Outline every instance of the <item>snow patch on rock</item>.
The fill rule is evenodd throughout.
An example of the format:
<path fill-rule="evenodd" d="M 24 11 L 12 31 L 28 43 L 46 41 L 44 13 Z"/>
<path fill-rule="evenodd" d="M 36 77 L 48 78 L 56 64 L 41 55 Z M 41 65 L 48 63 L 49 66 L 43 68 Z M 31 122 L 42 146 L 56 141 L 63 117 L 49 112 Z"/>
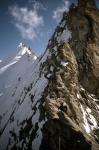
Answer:
<path fill-rule="evenodd" d="M 80 104 L 83 115 L 84 124 L 83 125 L 85 129 L 86 132 L 90 134 L 94 129 L 98 128 L 97 122 L 95 118 L 92 114 L 91 109 L 87 107 L 85 110 L 82 105 L 81 106 Z"/>
<path fill-rule="evenodd" d="M 86 132 L 89 133 L 90 133 L 91 129 L 90 131 L 90 127 L 87 120 L 86 116 L 86 112 L 83 107 L 84 106 L 80 105 L 81 107 L 81 108 L 83 115 L 84 124 L 83 125 L 85 129 Z"/>
<path fill-rule="evenodd" d="M 57 39 L 58 43 L 64 42 L 68 42 L 71 37 L 71 33 L 68 29 L 66 26 L 66 28 L 58 37 L 57 35 Z"/>
<path fill-rule="evenodd" d="M 65 28 L 63 27 L 66 25 L 66 21 L 65 20 L 59 25 L 61 28 Z"/>
<path fill-rule="evenodd" d="M 68 62 L 62 61 L 61 60 L 61 65 L 65 67 L 68 65 Z"/>

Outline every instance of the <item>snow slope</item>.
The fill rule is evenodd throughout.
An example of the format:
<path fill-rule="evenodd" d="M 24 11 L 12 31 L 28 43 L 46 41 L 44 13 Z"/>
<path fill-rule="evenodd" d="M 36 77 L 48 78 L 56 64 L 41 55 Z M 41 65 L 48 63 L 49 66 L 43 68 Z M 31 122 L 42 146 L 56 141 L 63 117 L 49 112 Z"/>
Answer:
<path fill-rule="evenodd" d="M 51 66 L 47 71 L 46 64 L 44 68 L 43 67 L 43 66 L 47 61 L 50 57 L 51 59 L 54 52 L 56 56 L 57 52 L 58 45 L 54 46 L 53 44 L 53 51 L 52 53 L 48 47 L 42 56 L 35 60 L 35 55 L 31 63 L 31 56 L 28 52 L 27 49 L 23 48 L 22 51 L 19 51 L 18 55 L 16 55 L 12 61 L 5 63 L 5 66 L 1 67 L 0 72 L 1 72 L 1 76 L 5 77 L 4 81 L 1 86 L 2 91 L 1 89 L 0 108 L 0 119 L 1 117 L 0 124 L 0 135 L 1 133 L 0 142 L 0 150 L 5 150 L 7 146 L 9 150 L 10 149 L 13 148 L 14 144 L 15 144 L 13 138 L 10 134 L 14 132 L 18 139 L 18 141 L 17 145 L 19 148 L 24 147 L 23 149 L 30 149 L 26 147 L 28 145 L 32 146 L 33 150 L 39 150 L 40 145 L 42 140 L 42 130 L 43 126 L 47 120 L 46 115 L 40 120 L 41 116 L 40 107 L 45 104 L 44 103 L 42 99 L 42 96 L 48 84 L 49 80 L 48 80 L 52 75 L 54 71 L 54 66 Z M 63 35 L 61 32 L 59 33 L 54 34 L 54 37 L 58 44 L 59 43 L 65 41 L 69 42 L 68 41 L 71 36 L 71 35 L 70 31 L 69 31 L 66 26 L 66 32 L 69 34 Z M 20 140 L 20 132 L 23 132 L 22 128 L 28 128 L 28 127 L 29 122 L 31 124 L 31 128 L 29 128 L 29 138 L 28 135 L 27 135 Z M 60 62 L 62 66 L 66 66 L 67 62 L 62 61 Z M 10 74 L 12 69 L 13 73 L 12 78 Z M 10 75 L 8 80 L 8 76 L 6 81 L 6 79 L 6 75 Z M 48 45 L 52 44 L 52 40 L 51 42 L 50 40 Z M 11 137 L 10 140 L 11 143 L 9 143 L 9 138 L 7 137 Z M 32 137 L 32 143 L 29 142 Z M 60 25 L 60 26 L 63 25 L 63 21 Z M 5 93 L 3 93 L 5 88 L 6 89 Z M 20 43 L 19 47 L 23 45 L 21 44 Z M 25 141 L 23 145 L 22 141 Z M 25 68 L 25 70 L 23 66 L 27 67 Z M 31 136 L 34 135 L 34 138 Z M 21 79 L 17 79 L 21 77 Z M 4 83 L 4 87 L 2 86 Z"/>
<path fill-rule="evenodd" d="M 21 125 L 22 122 L 29 119 L 32 115 L 33 117 L 32 121 L 33 125 L 37 124 L 39 121 L 40 113 L 38 108 L 40 104 L 39 98 L 40 99 L 44 90 L 47 85 L 48 81 L 44 76 L 44 74 L 42 74 L 40 78 L 39 74 L 40 76 L 40 64 L 44 62 L 44 61 L 47 57 L 46 53 L 45 56 L 43 58 L 41 57 L 34 62 L 34 64 L 32 61 L 32 66 L 30 65 L 28 69 L 23 72 L 25 73 L 21 76 L 21 80 L 19 81 L 14 82 L 13 86 L 12 86 L 6 90 L 6 92 L 1 96 L 0 103 L 0 119 L 1 117 L 0 123 L 1 121 L 0 128 L 0 133 L 2 134 L 0 138 L 0 149 L 4 150 L 9 141 L 8 140 L 8 136 L 10 136 L 10 135 L 9 131 L 13 129 L 14 126 L 16 134 L 19 134 L 20 129 Z M 45 120 L 43 120 L 43 121 L 39 123 L 39 129 L 37 135 L 38 138 L 35 139 L 33 145 L 34 145 L 37 147 L 37 144 L 39 148 L 39 146 L 41 141 L 42 135 L 41 129 L 43 125 L 45 122 Z M 34 102 L 31 101 L 32 95 L 34 98 Z M 34 106 L 37 110 L 38 111 L 33 110 Z M 13 146 L 13 142 L 9 147 L 10 149 L 10 146 Z M 20 124 L 19 126 L 17 125 Z M 14 121 L 13 119 L 14 117 Z"/>
<path fill-rule="evenodd" d="M 3 95 L 6 89 L 10 87 L 10 89 L 12 85 L 13 87 L 14 82 L 18 80 L 20 80 L 21 75 L 26 71 L 24 70 L 28 70 L 26 69 L 33 64 L 33 63 L 37 58 L 24 44 L 20 43 L 18 47 L 18 49 L 17 53 L 13 56 L 8 57 L 8 58 L 0 63 L 0 93 L 3 93 L 1 94 L 0 95 Z"/>

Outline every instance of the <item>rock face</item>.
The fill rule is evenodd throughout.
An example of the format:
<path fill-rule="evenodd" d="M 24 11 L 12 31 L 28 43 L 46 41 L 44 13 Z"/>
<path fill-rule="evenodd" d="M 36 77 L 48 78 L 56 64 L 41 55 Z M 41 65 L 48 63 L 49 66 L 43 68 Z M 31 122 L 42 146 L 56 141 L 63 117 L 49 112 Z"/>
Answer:
<path fill-rule="evenodd" d="M 77 6 L 73 5 L 70 8 L 69 12 L 63 14 L 63 17 L 60 23 L 57 27 L 53 35 L 49 41 L 47 48 L 43 55 L 36 60 L 33 66 L 33 70 L 27 75 L 33 80 L 28 80 L 28 83 L 23 83 L 24 80 L 26 80 L 25 76 L 21 76 L 22 80 L 20 84 L 16 90 L 13 97 L 8 96 L 8 101 L 13 100 L 9 108 L 4 109 L 2 113 L 0 112 L 1 119 L 0 120 L 0 129 L 1 133 L 0 142 L 0 150 L 67 150 L 99 150 L 99 83 L 99 40 L 99 11 L 96 7 L 94 0 L 79 0 Z M 17 90 L 21 88 L 21 90 Z"/>
<path fill-rule="evenodd" d="M 83 0 L 78 0 L 78 7 L 81 7 L 79 8 L 83 7 L 84 8 L 85 7 L 96 8 L 96 5 L 95 0 L 89 0 L 91 1 L 87 0 L 85 0 L 81 1 Z"/>
<path fill-rule="evenodd" d="M 71 47 L 74 52 L 78 63 L 80 75 L 79 77 L 81 82 L 86 89 L 95 94 L 99 97 L 99 85 L 98 87 L 99 81 L 99 65 L 98 67 L 99 61 L 99 39 L 99 28 L 98 30 L 99 24 L 99 12 L 94 3 L 96 2 L 93 0 L 89 1 L 87 0 L 81 1 L 79 0 L 79 6 L 74 8 L 72 7 L 69 12 L 68 16 L 69 20 L 68 26 L 72 32 L 72 37 L 70 43 Z M 83 9 L 83 12 L 81 8 L 82 6 Z M 83 77 L 83 74 L 87 74 L 85 75 Z M 80 8 L 80 4 L 81 4 L 81 6 Z M 87 5 L 88 3 L 88 7 Z M 91 84 L 90 82 L 91 80 Z"/>

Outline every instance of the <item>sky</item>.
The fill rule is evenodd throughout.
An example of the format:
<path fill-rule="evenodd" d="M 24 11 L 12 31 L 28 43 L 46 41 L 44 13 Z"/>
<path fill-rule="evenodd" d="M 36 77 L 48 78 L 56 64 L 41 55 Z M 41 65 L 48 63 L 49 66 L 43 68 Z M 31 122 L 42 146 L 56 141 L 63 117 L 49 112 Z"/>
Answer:
<path fill-rule="evenodd" d="M 31 48 L 34 53 L 38 56 L 45 50 L 49 39 L 54 31 L 56 26 L 60 20 L 63 12 L 68 10 L 70 4 L 76 0 L 0 0 L 0 60 L 5 58 L 16 51 L 18 46 L 20 42 L 22 42 Z M 97 3 L 99 3 L 99 1 L 97 0 Z"/>

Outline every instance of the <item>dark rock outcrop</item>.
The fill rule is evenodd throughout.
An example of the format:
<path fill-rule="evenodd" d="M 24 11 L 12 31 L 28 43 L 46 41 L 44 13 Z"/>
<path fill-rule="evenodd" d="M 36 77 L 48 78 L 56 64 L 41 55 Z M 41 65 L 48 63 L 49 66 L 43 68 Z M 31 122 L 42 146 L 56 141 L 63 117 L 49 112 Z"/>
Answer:
<path fill-rule="evenodd" d="M 85 139 L 85 138 L 81 132 L 76 130 L 72 128 L 73 127 L 69 125 L 71 124 L 64 123 L 56 119 L 52 120 L 49 120 L 44 126 L 45 130 L 44 128 L 44 136 L 41 147 L 40 146 L 40 150 L 50 150 L 48 149 L 55 150 L 61 150 L 59 149 L 66 150 L 91 150 L 91 143 Z"/>
<path fill-rule="evenodd" d="M 88 7 L 92 8 L 96 8 L 96 5 L 95 0 L 78 0 L 78 7 L 81 8 L 81 7 L 83 8 L 86 7 L 84 8 Z"/>

